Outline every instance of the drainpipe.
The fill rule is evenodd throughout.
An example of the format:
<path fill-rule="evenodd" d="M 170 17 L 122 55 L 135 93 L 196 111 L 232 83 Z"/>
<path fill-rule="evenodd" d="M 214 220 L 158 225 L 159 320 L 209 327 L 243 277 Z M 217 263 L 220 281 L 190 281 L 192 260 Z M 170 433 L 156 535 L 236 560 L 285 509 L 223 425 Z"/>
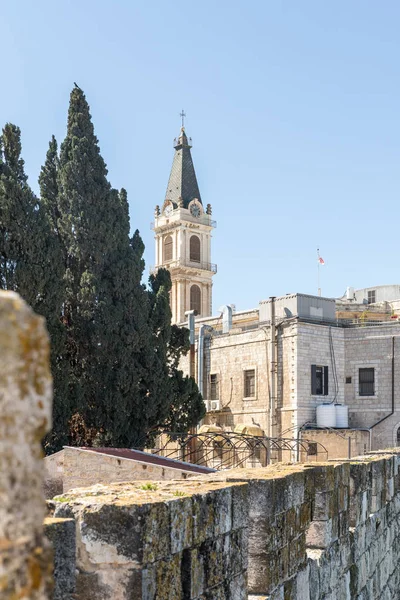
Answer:
<path fill-rule="evenodd" d="M 371 430 L 381 423 L 394 414 L 395 408 L 395 336 L 392 336 L 392 344 L 391 367 L 391 412 L 383 417 L 370 427 L 370 431 Z"/>
<path fill-rule="evenodd" d="M 188 318 L 188 324 L 190 345 L 189 364 L 189 377 L 195 378 L 195 310 L 185 311 L 185 314 Z"/>
<path fill-rule="evenodd" d="M 276 329 L 275 306 L 275 297 L 271 295 L 270 300 L 271 304 L 270 335 L 270 376 L 271 385 L 270 394 L 270 403 L 269 410 L 270 414 L 269 425 L 269 437 L 275 437 L 276 407 L 276 372 L 277 368 L 276 357 Z"/>
<path fill-rule="evenodd" d="M 205 331 L 209 331 L 213 329 L 210 325 L 202 324 L 199 329 L 198 346 L 198 363 L 197 380 L 197 384 L 200 392 L 203 396 L 203 387 L 204 387 L 203 383 L 204 373 L 204 341 Z"/>

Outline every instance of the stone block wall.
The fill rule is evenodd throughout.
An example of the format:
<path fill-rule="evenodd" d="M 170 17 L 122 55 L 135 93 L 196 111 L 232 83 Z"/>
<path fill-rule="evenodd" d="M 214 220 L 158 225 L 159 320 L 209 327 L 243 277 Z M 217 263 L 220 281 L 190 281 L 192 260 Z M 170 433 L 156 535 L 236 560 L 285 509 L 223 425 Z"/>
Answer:
<path fill-rule="evenodd" d="M 381 419 L 391 413 L 392 405 L 392 340 L 394 337 L 394 371 L 393 375 L 394 383 L 394 413 L 372 430 L 372 447 L 376 449 L 390 447 L 397 443 L 397 431 L 400 426 L 400 407 L 398 403 L 400 388 L 400 338 L 398 324 L 389 324 L 366 328 L 357 328 L 345 330 L 345 368 L 344 377 L 350 382 L 345 384 L 345 401 L 349 406 L 350 427 L 371 427 Z M 375 369 L 375 392 L 373 396 L 360 396 L 358 386 L 359 368 L 370 367 Z"/>
<path fill-rule="evenodd" d="M 71 491 L 64 496 L 55 498 L 55 517 L 72 518 L 76 520 L 77 548 L 77 577 L 76 598 L 83 600 L 200 600 L 245 600 L 247 596 L 247 484 L 228 484 L 224 482 L 176 482 L 171 483 L 115 484 Z"/>
<path fill-rule="evenodd" d="M 335 600 L 339 599 L 374 600 L 378 598 L 393 600 L 397 598 L 400 581 L 400 545 L 397 541 L 400 533 L 400 453 L 395 452 L 383 454 L 375 453 L 359 459 L 308 466 L 278 465 L 259 470 L 235 471 L 208 476 L 214 480 L 247 481 L 249 498 L 249 522 L 248 590 L 251 598 L 274 600 Z"/>
<path fill-rule="evenodd" d="M 58 494 L 74 488 L 85 487 L 98 483 L 107 483 L 123 481 L 146 480 L 162 480 L 185 479 L 191 476 L 191 472 L 168 466 L 146 463 L 144 455 L 142 462 L 135 460 L 79 448 L 65 447 L 60 453 L 45 458 L 46 474 L 45 488 L 49 498 L 54 496 L 53 491 Z"/>
<path fill-rule="evenodd" d="M 369 431 L 349 429 L 330 430 L 316 429 L 306 429 L 301 432 L 301 439 L 302 439 L 322 445 L 317 448 L 318 453 L 315 457 L 316 461 L 324 462 L 332 457 L 336 460 L 339 459 L 345 459 L 360 456 L 369 453 L 370 449 L 370 436 Z M 300 456 L 301 461 L 307 462 L 306 452 L 301 452 Z M 312 458 L 308 456 L 308 461 Z"/>
<path fill-rule="evenodd" d="M 260 600 L 353 600 L 397 599 L 400 580 L 400 452 L 372 453 L 358 459 L 313 465 L 276 465 L 262 469 L 238 469 L 185 481 L 102 485 L 74 491 L 55 499 L 55 516 L 75 519 L 77 538 L 77 564 L 78 572 L 76 598 L 80 600 L 136 599 L 141 600 L 241 600 L 248 597 Z"/>

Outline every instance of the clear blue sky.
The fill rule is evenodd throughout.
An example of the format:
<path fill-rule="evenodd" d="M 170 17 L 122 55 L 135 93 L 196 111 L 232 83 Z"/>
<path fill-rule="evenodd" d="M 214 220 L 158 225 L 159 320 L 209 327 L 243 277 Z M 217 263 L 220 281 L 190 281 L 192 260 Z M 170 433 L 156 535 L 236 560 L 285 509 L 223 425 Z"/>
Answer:
<path fill-rule="evenodd" d="M 356 0 L 315 1 L 241 0 L 204 0 L 200 2 L 71 0 L 21 0 L 3 3 L 1 17 L 2 57 L 0 107 L 2 124 L 11 120 L 22 128 L 24 158 L 31 185 L 37 191 L 37 178 L 52 133 L 62 142 L 65 132 L 69 93 L 75 80 L 85 91 L 112 185 L 128 189 L 132 229 L 139 228 L 146 245 L 146 265 L 154 264 L 153 234 L 149 228 L 155 204 L 162 204 L 173 155 L 172 141 L 179 131 L 179 111 L 185 108 L 187 132 L 193 139 L 193 156 L 204 203 L 211 203 L 218 226 L 213 237 L 213 261 L 219 265 L 214 281 L 214 313 L 222 303 L 235 303 L 238 309 L 255 307 L 260 299 L 289 292 L 316 293 L 317 284 L 316 246 L 327 263 L 321 270 L 323 295 L 340 296 L 348 285 L 360 287 L 399 282 L 400 152 L 400 3 L 396 1 Z"/>

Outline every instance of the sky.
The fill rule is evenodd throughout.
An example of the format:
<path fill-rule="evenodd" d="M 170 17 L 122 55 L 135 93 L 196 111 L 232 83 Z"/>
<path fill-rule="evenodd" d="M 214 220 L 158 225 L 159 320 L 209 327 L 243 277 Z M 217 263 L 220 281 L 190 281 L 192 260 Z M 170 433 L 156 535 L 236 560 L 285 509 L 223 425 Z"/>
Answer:
<path fill-rule="evenodd" d="M 212 241 L 212 261 L 219 266 L 213 289 L 213 313 L 223 304 L 234 303 L 238 311 L 256 307 L 260 300 L 289 293 L 317 294 L 317 247 L 326 264 L 320 269 L 322 296 L 340 297 L 348 286 L 359 288 L 400 282 L 398 265 L 400 206 L 400 35 L 400 3 L 394 0 L 336 0 L 330 3 L 319 0 L 203 0 L 199 2 L 116 0 L 21 0 L 1 3 L 2 57 L 0 104 L 1 125 L 11 121 L 21 127 L 23 155 L 30 184 L 38 193 L 37 180 L 52 133 L 60 143 L 65 135 L 69 95 L 75 81 L 85 92 L 112 186 L 128 190 L 132 231 L 139 228 L 145 244 L 146 269 L 154 264 L 154 235 L 150 228 L 155 205 L 163 203 L 173 156 L 173 138 L 179 134 L 181 109 L 186 110 L 186 131 L 193 139 L 192 155 L 204 204 L 211 203 L 217 224 Z"/>

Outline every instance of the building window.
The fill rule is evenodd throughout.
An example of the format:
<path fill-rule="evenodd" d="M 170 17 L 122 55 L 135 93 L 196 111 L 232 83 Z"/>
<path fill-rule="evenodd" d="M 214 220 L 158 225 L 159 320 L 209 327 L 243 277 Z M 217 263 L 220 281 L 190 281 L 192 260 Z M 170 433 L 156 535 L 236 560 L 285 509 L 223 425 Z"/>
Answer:
<path fill-rule="evenodd" d="M 396 443 L 397 446 L 400 446 L 400 426 L 397 430 Z"/>
<path fill-rule="evenodd" d="M 308 442 L 308 446 L 307 453 L 308 456 L 317 456 L 318 452 L 318 447 L 316 442 Z"/>
<path fill-rule="evenodd" d="M 376 290 L 369 290 L 368 293 L 368 304 L 371 304 L 376 302 Z"/>
<path fill-rule="evenodd" d="M 192 285 L 190 289 L 190 310 L 194 310 L 196 315 L 200 315 L 201 313 L 201 293 L 200 289 L 198 285 Z"/>
<path fill-rule="evenodd" d="M 359 368 L 359 396 L 375 396 L 375 368 Z"/>
<path fill-rule="evenodd" d="M 248 370 L 244 371 L 244 397 L 247 398 L 254 398 L 255 396 L 255 369 L 250 369 L 252 370 Z"/>
<path fill-rule="evenodd" d="M 326 366 L 311 365 L 311 395 L 328 395 L 328 367 Z"/>
<path fill-rule="evenodd" d="M 172 261 L 173 255 L 173 241 L 172 236 L 168 235 L 164 240 L 164 262 Z"/>
<path fill-rule="evenodd" d="M 200 240 L 198 236 L 194 235 L 192 235 L 190 239 L 190 260 L 196 262 L 200 262 Z"/>
<path fill-rule="evenodd" d="M 352 378 L 351 376 L 347 376 L 345 380 L 346 385 L 347 384 L 351 384 L 352 382 Z"/>
<path fill-rule="evenodd" d="M 210 377 L 210 400 L 219 400 L 219 379 L 218 374 L 211 374 Z"/>

